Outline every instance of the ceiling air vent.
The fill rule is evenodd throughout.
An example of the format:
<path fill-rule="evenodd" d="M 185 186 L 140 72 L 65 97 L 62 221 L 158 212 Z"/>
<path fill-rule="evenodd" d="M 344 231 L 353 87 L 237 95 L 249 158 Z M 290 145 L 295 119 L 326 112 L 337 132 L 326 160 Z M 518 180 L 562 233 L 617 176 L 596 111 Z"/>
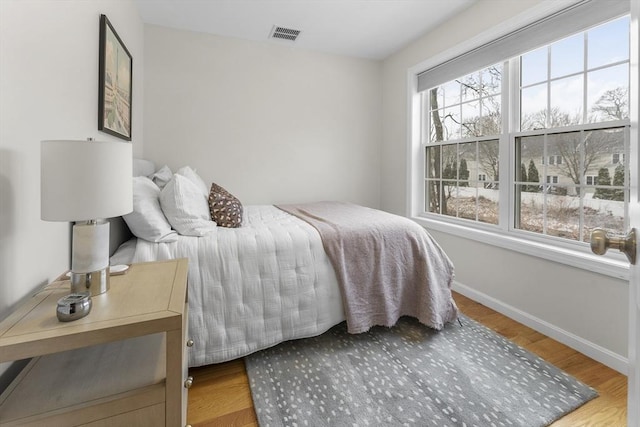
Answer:
<path fill-rule="evenodd" d="M 274 26 L 270 34 L 270 38 L 281 39 L 295 42 L 301 31 L 278 26 Z"/>

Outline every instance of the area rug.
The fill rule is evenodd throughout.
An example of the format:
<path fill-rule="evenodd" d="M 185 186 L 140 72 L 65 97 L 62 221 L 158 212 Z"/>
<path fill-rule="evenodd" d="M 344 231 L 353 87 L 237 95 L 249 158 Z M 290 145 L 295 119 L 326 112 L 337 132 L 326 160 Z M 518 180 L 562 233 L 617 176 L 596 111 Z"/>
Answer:
<path fill-rule="evenodd" d="M 545 426 L 597 396 L 597 392 L 533 354 L 465 316 L 460 316 L 461 324 L 451 323 L 438 333 L 411 318 L 402 318 L 394 328 L 375 327 L 365 334 L 349 335 L 343 323 L 316 337 L 286 342 L 272 348 L 255 353 L 245 358 L 254 405 L 260 426 L 479 426 Z"/>

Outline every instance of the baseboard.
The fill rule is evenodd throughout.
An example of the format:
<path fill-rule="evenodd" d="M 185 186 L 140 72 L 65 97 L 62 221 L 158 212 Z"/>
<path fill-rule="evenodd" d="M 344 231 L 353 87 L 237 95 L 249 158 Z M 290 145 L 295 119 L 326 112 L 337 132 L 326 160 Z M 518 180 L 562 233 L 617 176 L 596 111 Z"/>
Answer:
<path fill-rule="evenodd" d="M 525 312 L 461 283 L 454 281 L 453 290 L 496 311 L 570 347 L 579 352 L 625 375 L 628 375 L 628 359 L 596 344 L 589 341 Z"/>

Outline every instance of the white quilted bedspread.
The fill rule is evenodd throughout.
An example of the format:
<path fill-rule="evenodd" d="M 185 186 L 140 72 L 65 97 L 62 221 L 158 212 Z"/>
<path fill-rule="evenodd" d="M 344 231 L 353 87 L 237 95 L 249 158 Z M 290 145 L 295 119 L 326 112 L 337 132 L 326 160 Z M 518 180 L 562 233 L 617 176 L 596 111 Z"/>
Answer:
<path fill-rule="evenodd" d="M 245 206 L 243 226 L 237 229 L 218 227 L 216 231 L 204 237 L 179 236 L 178 241 L 173 243 L 151 243 L 138 238 L 133 257 L 129 262 L 141 262 L 185 257 L 189 259 L 188 293 L 189 313 L 189 336 L 195 343 L 188 353 L 191 367 L 231 360 L 288 340 L 318 335 L 345 319 L 340 292 L 333 268 L 325 252 L 319 233 L 307 223 L 272 206 Z"/>

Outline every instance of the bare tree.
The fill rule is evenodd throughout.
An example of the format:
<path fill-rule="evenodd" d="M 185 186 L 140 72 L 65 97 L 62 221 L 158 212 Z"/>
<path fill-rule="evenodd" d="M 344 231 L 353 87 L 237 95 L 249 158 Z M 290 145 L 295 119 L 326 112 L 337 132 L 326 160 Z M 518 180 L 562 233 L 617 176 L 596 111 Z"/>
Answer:
<path fill-rule="evenodd" d="M 598 100 L 592 109 L 592 115 L 588 121 L 592 122 L 598 119 L 617 120 L 621 120 L 628 117 L 628 103 L 629 93 L 628 88 L 618 87 L 617 88 L 606 91 Z"/>
<path fill-rule="evenodd" d="M 549 111 L 545 109 L 534 113 L 525 115 L 522 119 L 521 128 L 524 130 L 530 130 L 552 128 L 572 125 L 580 123 L 582 115 L 580 114 L 576 114 L 572 115 L 561 110 L 557 107 L 553 107 Z"/>
<path fill-rule="evenodd" d="M 430 180 L 428 189 L 429 193 L 428 197 L 430 212 L 442 213 L 446 214 L 446 200 L 441 191 L 441 181 L 435 180 Z M 430 105 L 432 109 L 432 120 L 434 132 L 433 141 L 444 141 L 444 128 L 438 109 L 437 88 L 430 90 Z M 441 153 L 442 147 L 439 145 L 435 145 L 428 151 L 433 154 L 428 165 L 433 168 L 433 174 L 430 176 L 438 177 L 442 177 L 441 164 Z"/>
<path fill-rule="evenodd" d="M 462 99 L 478 100 L 482 99 L 482 113 L 474 117 L 468 117 L 463 121 L 450 114 L 444 114 L 438 101 L 438 88 L 431 89 L 429 95 L 431 114 L 431 141 L 436 142 L 444 141 L 448 130 L 445 121 L 451 121 L 462 128 L 462 137 L 474 137 L 501 133 L 500 96 L 491 96 L 500 92 L 502 73 L 500 67 L 489 67 L 481 73 L 473 73 L 455 81 L 460 85 Z M 457 160 L 458 153 L 440 145 L 429 147 L 429 165 L 431 169 L 431 177 L 454 178 L 451 174 L 455 171 L 455 177 L 462 179 L 458 174 Z M 447 202 L 452 196 L 457 183 L 453 181 L 440 181 L 436 179 L 431 179 L 428 184 L 429 211 L 447 214 Z M 497 141 L 480 141 L 479 146 L 479 163 L 485 171 L 491 174 L 494 180 L 498 181 L 498 169 L 499 149 Z M 463 158 L 465 151 L 464 144 L 460 144 L 460 157 Z M 449 165 L 448 175 L 444 177 L 446 165 Z M 475 158 L 475 147 L 473 155 Z"/>
<path fill-rule="evenodd" d="M 582 178 L 597 159 L 606 152 L 611 140 L 604 132 L 592 131 L 582 134 L 578 132 L 571 132 L 549 136 L 549 143 L 546 154 L 552 155 L 559 154 L 563 160 L 556 165 L 560 173 L 569 178 L 574 184 L 579 185 Z M 548 115 L 546 110 L 524 117 L 523 126 L 532 129 L 549 127 L 553 128 L 569 126 L 580 122 L 580 115 L 571 115 L 556 108 L 552 108 Z M 579 193 L 579 186 L 575 189 Z"/>
<path fill-rule="evenodd" d="M 606 153 L 610 143 L 612 140 L 605 133 L 597 131 L 592 131 L 584 134 L 583 138 L 578 132 L 559 135 L 559 138 L 554 140 L 555 143 L 554 148 L 562 157 L 562 163 L 557 166 L 561 173 L 571 179 L 576 185 L 580 184 L 582 176 L 584 176 L 594 162 L 601 156 Z M 578 193 L 579 195 L 579 188 L 577 188 Z"/>
<path fill-rule="evenodd" d="M 497 140 L 493 140 L 489 141 L 483 141 L 479 142 L 479 157 L 478 161 L 483 170 L 491 174 L 492 180 L 497 182 L 499 179 L 499 144 Z"/>

